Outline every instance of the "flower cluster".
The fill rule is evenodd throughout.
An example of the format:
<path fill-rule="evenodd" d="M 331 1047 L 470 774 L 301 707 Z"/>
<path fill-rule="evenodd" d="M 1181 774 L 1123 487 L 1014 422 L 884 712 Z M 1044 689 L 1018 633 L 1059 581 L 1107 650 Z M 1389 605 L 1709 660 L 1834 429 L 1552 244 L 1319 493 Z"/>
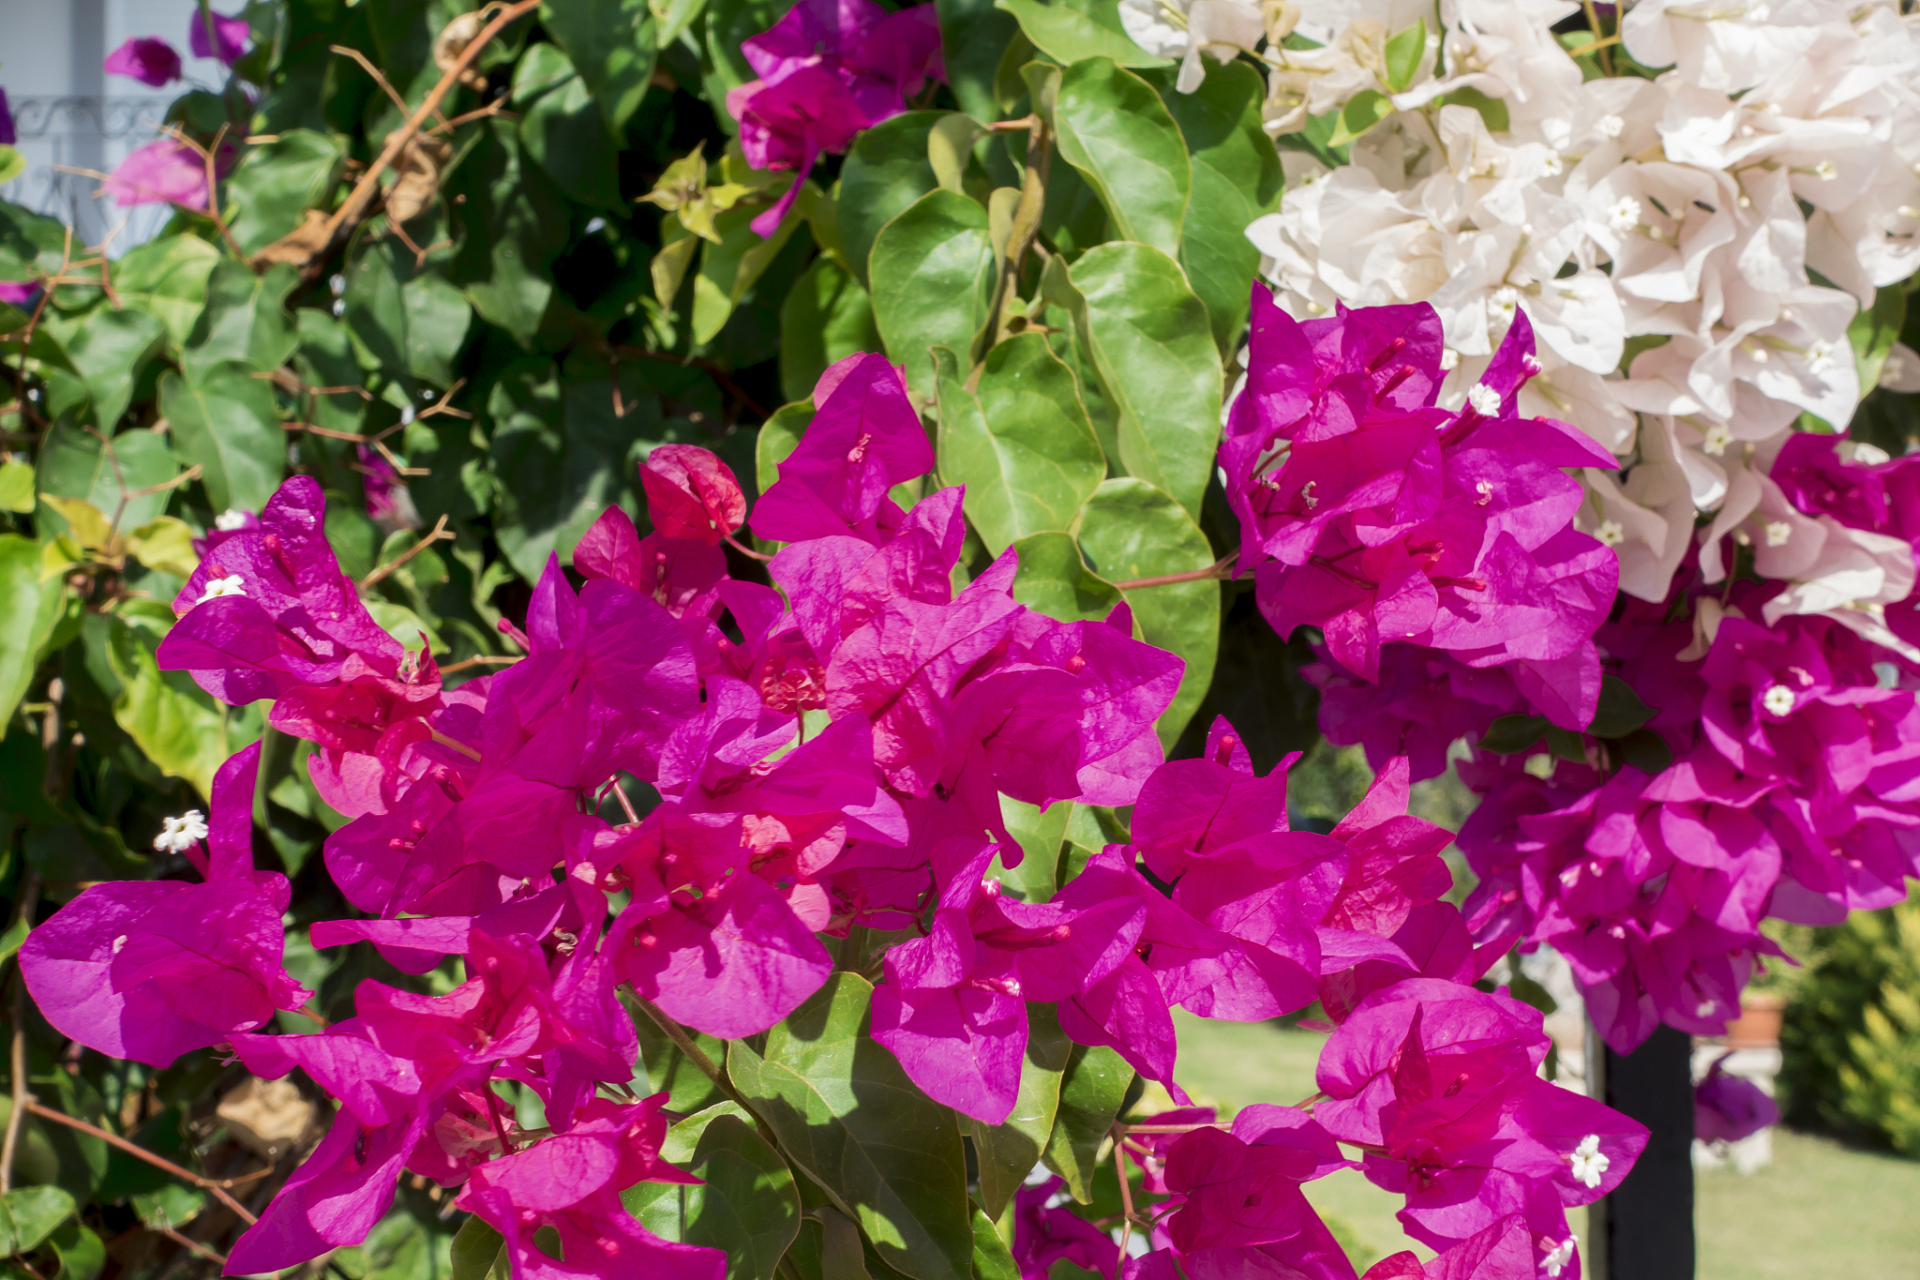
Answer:
<path fill-rule="evenodd" d="M 1562 469 L 1610 463 L 1611 457 L 1565 423 L 1518 416 L 1519 392 L 1540 368 L 1526 315 L 1517 312 L 1498 353 L 1457 411 L 1437 405 L 1444 378 L 1442 321 L 1430 304 L 1366 308 L 1300 324 L 1255 286 L 1246 384 L 1232 406 L 1220 451 L 1228 498 L 1243 527 L 1239 572 L 1254 571 L 1260 610 L 1284 637 L 1303 624 L 1319 627 L 1332 660 L 1367 682 L 1380 678 L 1383 644 L 1441 651 L 1472 669 L 1498 669 L 1523 688 L 1558 724 L 1583 729 L 1593 716 L 1600 688 L 1598 656 L 1591 638 L 1614 601 L 1619 564 L 1609 548 L 1572 526 L 1583 491 Z"/>
<path fill-rule="evenodd" d="M 816 991 L 870 936 L 883 941 L 871 1030 L 926 1095 L 988 1125 L 1006 1121 L 1018 1096 L 1031 1001 L 1053 1004 L 1070 1039 L 1111 1049 L 1179 1097 L 1172 1007 L 1235 1021 L 1272 1018 L 1320 1001 L 1340 1027 L 1323 1068 L 1319 1113 L 1256 1107 L 1234 1126 L 1134 1146 L 1171 1206 L 1147 1264 L 1233 1265 L 1238 1249 L 1346 1268 L 1297 1184 L 1345 1164 L 1335 1140 L 1358 1147 L 1370 1178 L 1408 1196 L 1408 1226 L 1436 1247 L 1465 1247 L 1517 1214 L 1527 1267 L 1566 1241 L 1559 1205 L 1585 1202 L 1622 1174 L 1642 1140 L 1632 1124 L 1535 1078 L 1545 1045 L 1536 1013 L 1472 988 L 1504 946 L 1473 946 L 1440 855 L 1451 833 L 1407 814 L 1408 762 L 1390 761 L 1363 802 L 1329 835 L 1288 829 L 1284 767 L 1262 777 L 1224 719 L 1213 726 L 1204 758 L 1163 763 L 1154 724 L 1178 688 L 1180 660 L 1135 640 L 1125 606 L 1103 621 L 1059 623 L 1015 601 L 1013 551 L 967 576 L 959 489 L 936 491 L 904 510 L 889 495 L 931 470 L 934 455 L 897 368 L 862 354 L 826 371 L 809 426 L 750 516 L 777 589 L 730 575 L 726 548 L 749 519 L 744 493 L 721 460 L 696 446 L 657 446 L 641 466 L 652 532 L 609 509 L 574 550 L 579 587 L 551 560 L 520 627 L 501 624 L 527 655 L 502 671 L 449 690 L 429 654 L 406 649 L 375 624 L 324 538 L 323 496 L 311 479 L 291 479 L 255 519 L 224 519 L 180 596 L 158 660 L 230 704 L 270 699 L 269 724 L 315 744 L 309 773 L 326 801 L 351 820 L 326 841 L 325 866 L 359 917 L 313 924 L 315 948 L 367 943 L 407 974 L 461 957 L 467 981 L 439 997 L 364 980 L 352 1016 L 309 1035 L 260 1034 L 263 1021 L 308 999 L 281 964 L 285 878 L 251 870 L 249 834 L 257 745 L 221 770 L 210 811 L 169 822 L 156 847 L 185 856 L 206 879 L 95 885 L 30 935 L 21 968 L 49 1021 L 83 1045 L 163 1066 L 191 1048 L 225 1043 L 259 1077 L 302 1069 L 340 1103 L 332 1129 L 230 1254 L 236 1272 L 270 1272 L 358 1242 L 387 1210 L 402 1172 L 431 1178 L 502 1234 L 518 1277 L 556 1274 L 535 1235 L 557 1232 L 572 1276 L 663 1268 L 684 1280 L 718 1280 L 720 1257 L 649 1236 L 619 1197 L 636 1182 L 688 1180 L 661 1157 L 664 1098 L 631 1095 L 638 1039 L 620 989 L 660 1022 L 731 1040 L 767 1031 Z M 1046 901 L 1027 901 L 1000 877 L 1024 856 L 1002 817 L 1005 801 L 1132 806 L 1131 843 L 1107 845 Z M 1112 1274 L 1119 1256 L 1109 1236 L 1059 1219 L 1042 1196 L 1020 1201 L 1029 1267 L 1067 1256 Z M 544 1105 L 544 1129 L 523 1131 L 500 1085 L 529 1089 Z"/>
<path fill-rule="evenodd" d="M 905 99 L 920 93 L 929 78 L 943 78 L 939 28 L 935 6 L 925 3 L 890 13 L 871 0 L 800 0 L 769 30 L 744 42 L 740 50 L 759 78 L 730 90 L 725 105 L 740 125 L 740 146 L 753 169 L 795 170 L 795 180 L 777 204 L 754 219 L 753 228 L 764 237 L 772 237 L 821 153 L 844 152 L 859 132 L 905 111 Z"/>
<path fill-rule="evenodd" d="M 1656 0 L 1620 8 L 1616 47 L 1597 30 L 1584 50 L 1554 27 L 1582 11 L 1569 0 L 1443 0 L 1436 32 L 1428 8 L 1377 0 L 1298 5 L 1302 20 L 1286 47 L 1274 47 L 1268 129 L 1287 136 L 1331 112 L 1359 113 L 1348 162 L 1332 170 L 1303 151 L 1286 151 L 1290 178 L 1283 208 L 1249 228 L 1287 310 L 1305 318 L 1348 306 L 1429 301 L 1439 312 L 1454 365 L 1441 402 L 1461 403 L 1523 307 L 1541 339 L 1541 374 L 1521 394 L 1524 411 L 1571 421 L 1623 462 L 1592 465 L 1580 526 L 1618 548 L 1623 591 L 1649 601 L 1665 598 L 1673 572 L 1692 556 L 1711 582 L 1722 575 L 1720 540 L 1738 530 L 1762 540 L 1782 503 L 1767 475 L 1779 446 L 1802 413 L 1843 427 L 1874 378 L 1905 379 L 1905 358 L 1855 360 L 1847 329 L 1861 306 L 1920 267 L 1920 94 L 1920 29 L 1894 2 L 1703 6 Z M 1843 562 L 1873 552 L 1843 538 L 1798 556 L 1786 579 L 1807 588 L 1803 609 L 1828 612 L 1883 600 Z M 1710 537 L 1694 539 L 1695 511 L 1717 514 Z M 1802 528 L 1785 532 L 1798 552 Z"/>
<path fill-rule="evenodd" d="M 122 206 L 167 202 L 194 211 L 208 209 L 210 194 L 208 154 L 175 132 L 133 150 L 105 179 L 102 190 Z M 177 49 L 160 37 L 133 37 L 118 46 L 102 63 L 106 74 L 128 77 L 156 89 L 183 78 L 183 61 Z M 215 58 L 230 67 L 247 53 L 251 37 L 249 19 L 196 8 L 189 18 L 188 45 L 194 58 Z M 216 174 L 224 174 L 236 163 L 237 150 L 230 143 L 222 145 L 212 160 Z"/>

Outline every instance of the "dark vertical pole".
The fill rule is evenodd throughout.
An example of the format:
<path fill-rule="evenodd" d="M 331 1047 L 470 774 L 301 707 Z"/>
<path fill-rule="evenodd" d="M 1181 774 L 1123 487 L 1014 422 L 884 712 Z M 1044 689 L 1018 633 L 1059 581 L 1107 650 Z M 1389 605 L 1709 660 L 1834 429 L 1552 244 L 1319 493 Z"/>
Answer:
<path fill-rule="evenodd" d="M 1693 1097 L 1691 1078 L 1691 1038 L 1686 1034 L 1662 1024 L 1640 1048 L 1625 1056 L 1606 1048 L 1600 1082 L 1606 1104 L 1647 1126 L 1651 1133 L 1648 1146 L 1622 1184 L 1593 1209 L 1589 1227 L 1595 1236 L 1588 1253 L 1591 1280 L 1692 1280 L 1695 1275 L 1694 1192 L 1692 1159 Z"/>

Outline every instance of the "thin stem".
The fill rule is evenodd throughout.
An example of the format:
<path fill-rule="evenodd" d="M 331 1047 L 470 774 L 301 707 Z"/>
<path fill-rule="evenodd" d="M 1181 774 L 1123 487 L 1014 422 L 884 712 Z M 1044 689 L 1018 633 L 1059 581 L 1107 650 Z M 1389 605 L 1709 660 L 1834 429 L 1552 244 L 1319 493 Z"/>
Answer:
<path fill-rule="evenodd" d="M 28 1090 L 25 1047 L 25 1029 L 27 997 L 23 975 L 16 973 L 12 1009 L 13 1024 L 11 1046 L 12 1106 L 5 1132 L 4 1143 L 0 1145 L 0 1195 L 11 1191 L 13 1168 L 26 1109 L 35 1102 Z M 30 867 L 23 874 L 16 919 L 25 921 L 31 930 L 33 910 L 40 892 L 40 877 L 38 871 Z"/>
<path fill-rule="evenodd" d="M 865 941 L 866 927 L 857 923 L 850 923 L 846 937 L 842 940 L 839 950 L 839 968 L 852 972 L 858 972 L 861 967 Z"/>
<path fill-rule="evenodd" d="M 508 1134 L 501 1111 L 501 1101 L 493 1087 L 491 1077 L 483 1086 L 488 1102 L 489 1115 L 505 1156 L 514 1154 L 516 1148 Z"/>
<path fill-rule="evenodd" d="M 1621 42 L 1621 37 L 1616 34 L 1578 47 L 1567 51 L 1570 58 L 1579 58 L 1606 49 Z"/>
<path fill-rule="evenodd" d="M 509 665 L 520 660 L 519 657 L 506 655 L 478 655 L 440 668 L 440 672 L 443 676 L 477 666 L 492 665 Z"/>
<path fill-rule="evenodd" d="M 217 1264 L 224 1270 L 229 1263 L 226 1256 L 186 1236 L 170 1227 L 159 1227 L 154 1229 L 192 1252 Z"/>
<path fill-rule="evenodd" d="M 616 773 L 610 780 L 610 785 L 630 823 L 639 823 L 639 818 L 630 800 L 619 783 L 618 775 Z"/>
<path fill-rule="evenodd" d="M 250 1226 L 257 1221 L 257 1217 L 226 1192 L 226 1187 L 255 1179 L 249 1178 L 218 1181 L 195 1174 L 107 1130 L 30 1100 L 25 1108 L 36 1116 L 70 1127 L 106 1142 L 185 1181 L 209 1191 L 229 1209 Z"/>
<path fill-rule="evenodd" d="M 1120 1123 L 1117 1127 L 1126 1135 L 1138 1134 L 1159 1135 L 1175 1135 L 1188 1133 L 1204 1129 L 1221 1128 L 1218 1124 L 1210 1123 L 1171 1125 L 1137 1124 Z"/>
<path fill-rule="evenodd" d="M 1196 581 L 1229 579 L 1233 576 L 1237 552 L 1232 552 L 1208 568 L 1181 573 L 1139 579 L 1118 581 L 1112 584 L 1123 591 Z"/>
<path fill-rule="evenodd" d="M 1584 14 L 1590 30 L 1595 38 L 1595 43 L 1582 51 L 1598 51 L 1602 72 L 1609 77 L 1615 73 L 1608 46 L 1619 41 L 1618 30 L 1610 40 L 1603 39 L 1604 29 L 1594 0 L 1581 0 Z"/>
<path fill-rule="evenodd" d="M 1114 1142 L 1114 1151 L 1117 1179 L 1122 1206 L 1122 1224 L 1119 1244 L 1119 1254 L 1122 1259 L 1126 1259 L 1130 1235 L 1134 1222 L 1134 1211 L 1122 1136 L 1115 1125 Z"/>
<path fill-rule="evenodd" d="M 220 209 L 217 187 L 217 156 L 229 129 L 229 124 L 223 123 L 217 131 L 211 147 L 203 149 L 203 154 L 208 197 L 207 210 L 218 232 L 235 257 L 244 262 L 246 257 L 231 232 Z M 181 141 L 188 141 L 182 134 Z"/>
<path fill-rule="evenodd" d="M 421 103 L 400 128 L 389 134 L 383 147 L 341 206 L 327 219 L 322 247 L 309 259 L 308 269 L 330 251 L 350 226 L 358 223 L 379 191 L 379 179 L 399 157 L 430 117 L 438 113 L 442 102 L 475 61 L 483 48 L 512 22 L 537 8 L 541 0 L 521 0 L 503 7 L 459 53 Z"/>
<path fill-rule="evenodd" d="M 738 541 L 733 535 L 729 534 L 725 536 L 725 541 L 746 556 L 762 562 L 770 561 L 774 557 L 751 548 Z"/>
<path fill-rule="evenodd" d="M 648 1016 L 691 1063 L 711 1080 L 724 1093 L 744 1106 L 745 1102 L 726 1075 L 674 1019 L 653 1003 L 635 992 L 634 999 Z"/>
<path fill-rule="evenodd" d="M 480 752 L 466 744 L 445 735 L 435 729 L 431 735 L 434 742 L 465 755 L 478 762 L 482 758 Z"/>
<path fill-rule="evenodd" d="M 456 539 L 456 535 L 446 530 L 447 516 L 442 514 L 431 531 L 393 560 L 378 566 L 361 580 L 358 588 L 364 592 L 396 571 L 437 541 Z"/>

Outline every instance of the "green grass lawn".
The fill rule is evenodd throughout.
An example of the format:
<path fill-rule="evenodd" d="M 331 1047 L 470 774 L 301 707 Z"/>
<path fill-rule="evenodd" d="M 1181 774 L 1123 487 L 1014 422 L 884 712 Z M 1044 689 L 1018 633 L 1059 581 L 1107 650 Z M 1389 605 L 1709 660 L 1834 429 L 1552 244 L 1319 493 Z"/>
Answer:
<path fill-rule="evenodd" d="M 1848 1148 L 1823 1138 L 1781 1130 L 1775 1134 L 1775 1164 L 1748 1177 L 1729 1170 L 1703 1172 L 1696 1183 L 1700 1280 L 1913 1280 L 1920 1277 L 1920 1163 Z M 1215 1103 L 1227 1111 L 1255 1102 L 1295 1103 L 1315 1093 L 1314 1068 L 1324 1036 L 1261 1024 L 1216 1023 L 1175 1012 L 1182 1051 L 1175 1078 L 1200 1101 Z M 1360 1266 L 1408 1246 L 1393 1215 L 1401 1199 L 1373 1187 L 1356 1171 L 1344 1171 L 1309 1185 L 1305 1191 Z M 1585 1237 L 1585 1210 L 1572 1213 L 1573 1230 Z"/>

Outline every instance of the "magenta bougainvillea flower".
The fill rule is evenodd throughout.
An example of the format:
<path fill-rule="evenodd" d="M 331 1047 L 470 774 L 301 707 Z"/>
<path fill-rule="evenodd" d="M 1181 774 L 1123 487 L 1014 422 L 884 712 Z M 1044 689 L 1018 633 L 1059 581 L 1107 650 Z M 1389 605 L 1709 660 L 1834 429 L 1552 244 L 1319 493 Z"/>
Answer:
<path fill-rule="evenodd" d="M 1067 1207 L 1072 1201 L 1063 1179 L 1056 1176 L 1022 1186 L 1014 1195 L 1014 1238 L 1011 1252 L 1024 1280 L 1045 1280 L 1054 1261 L 1062 1260 L 1111 1280 L 1117 1280 L 1121 1252 L 1111 1235 Z"/>
<path fill-rule="evenodd" d="M 1423 1263 L 1412 1251 L 1402 1251 L 1382 1259 L 1369 1268 L 1361 1280 L 1533 1280 L 1540 1275 L 1552 1280 L 1578 1280 L 1572 1237 L 1537 1251 L 1524 1217 L 1512 1213 Z"/>
<path fill-rule="evenodd" d="M 91 886 L 29 934 L 19 952 L 20 969 L 39 1009 L 62 1034 L 103 1053 L 166 1068 L 181 1054 L 258 1026 L 280 1009 L 298 1009 L 312 996 L 289 977 L 282 963 L 284 932 L 281 921 L 291 893 L 284 875 L 253 870 L 250 818 L 261 747 L 257 743 L 229 759 L 215 775 L 208 820 L 195 811 L 168 822 L 155 848 L 184 856 L 203 878 L 199 883 L 183 880 L 119 881 Z"/>
<path fill-rule="evenodd" d="M 108 74 L 130 77 L 153 87 L 161 87 L 181 78 L 182 64 L 178 52 L 164 39 L 135 37 L 129 39 L 106 57 L 103 66 Z"/>
<path fill-rule="evenodd" d="M 1522 1214 L 1530 1231 L 1559 1240 L 1567 1236 L 1564 1208 L 1591 1202 L 1616 1185 L 1648 1139 L 1645 1128 L 1592 1100 L 1543 1080 L 1536 1073 L 1550 1046 L 1537 1011 L 1500 993 L 1484 993 L 1458 983 L 1419 977 L 1379 991 L 1362 1001 L 1328 1042 L 1321 1056 L 1317 1080 L 1327 1099 L 1315 1106 L 1314 1116 L 1336 1139 L 1365 1147 L 1364 1170 L 1374 1184 L 1407 1197 L 1399 1218 L 1411 1236 L 1439 1250 L 1470 1238 L 1509 1214 Z"/>
<path fill-rule="evenodd" d="M 1706 1076 L 1695 1085 L 1695 1137 L 1707 1141 L 1737 1142 L 1780 1122 L 1780 1111 L 1774 1099 L 1752 1080 L 1726 1072 L 1724 1066 L 1730 1054 L 1723 1054 L 1711 1063 Z"/>
<path fill-rule="evenodd" d="M 1320 628 L 1330 658 L 1369 683 L 1380 680 L 1382 647 L 1393 642 L 1448 652 L 1472 668 L 1514 667 L 1547 693 L 1542 710 L 1570 728 L 1585 728 L 1597 702 L 1601 678 L 1591 637 L 1613 601 L 1619 566 L 1610 549 L 1571 527 L 1585 491 L 1563 468 L 1616 465 L 1611 457 L 1565 423 L 1516 417 L 1517 390 L 1539 367 L 1526 314 L 1519 311 L 1489 369 L 1458 412 L 1439 409 L 1441 333 L 1439 317 L 1427 305 L 1341 310 L 1332 318 L 1296 323 L 1255 286 L 1248 386 L 1231 410 L 1220 456 L 1243 535 L 1239 572 L 1254 572 L 1262 611 L 1283 637 L 1302 624 Z"/>
<path fill-rule="evenodd" d="M 745 42 L 741 51 L 760 78 L 729 91 L 726 108 L 741 123 L 741 146 L 754 169 L 797 170 L 794 184 L 776 206 L 754 219 L 753 228 L 764 237 L 772 237 L 820 153 L 844 151 L 860 131 L 901 113 L 930 77 L 942 78 L 939 22 L 933 5 L 921 4 L 890 13 L 868 0 L 801 0 L 770 30 Z"/>
<path fill-rule="evenodd" d="M 101 189 L 123 207 L 151 203 L 169 203 L 188 209 L 204 211 L 209 204 L 209 178 L 204 154 L 181 140 L 169 137 L 150 142 L 129 154 L 104 181 Z M 233 152 L 230 144 L 223 144 L 215 165 L 217 175 L 231 167 Z"/>
<path fill-rule="evenodd" d="M 218 57 L 221 62 L 230 66 L 246 53 L 251 36 L 250 23 L 243 16 L 226 16 L 210 10 L 196 9 L 190 17 L 188 43 L 193 56 L 199 58 Z"/>

